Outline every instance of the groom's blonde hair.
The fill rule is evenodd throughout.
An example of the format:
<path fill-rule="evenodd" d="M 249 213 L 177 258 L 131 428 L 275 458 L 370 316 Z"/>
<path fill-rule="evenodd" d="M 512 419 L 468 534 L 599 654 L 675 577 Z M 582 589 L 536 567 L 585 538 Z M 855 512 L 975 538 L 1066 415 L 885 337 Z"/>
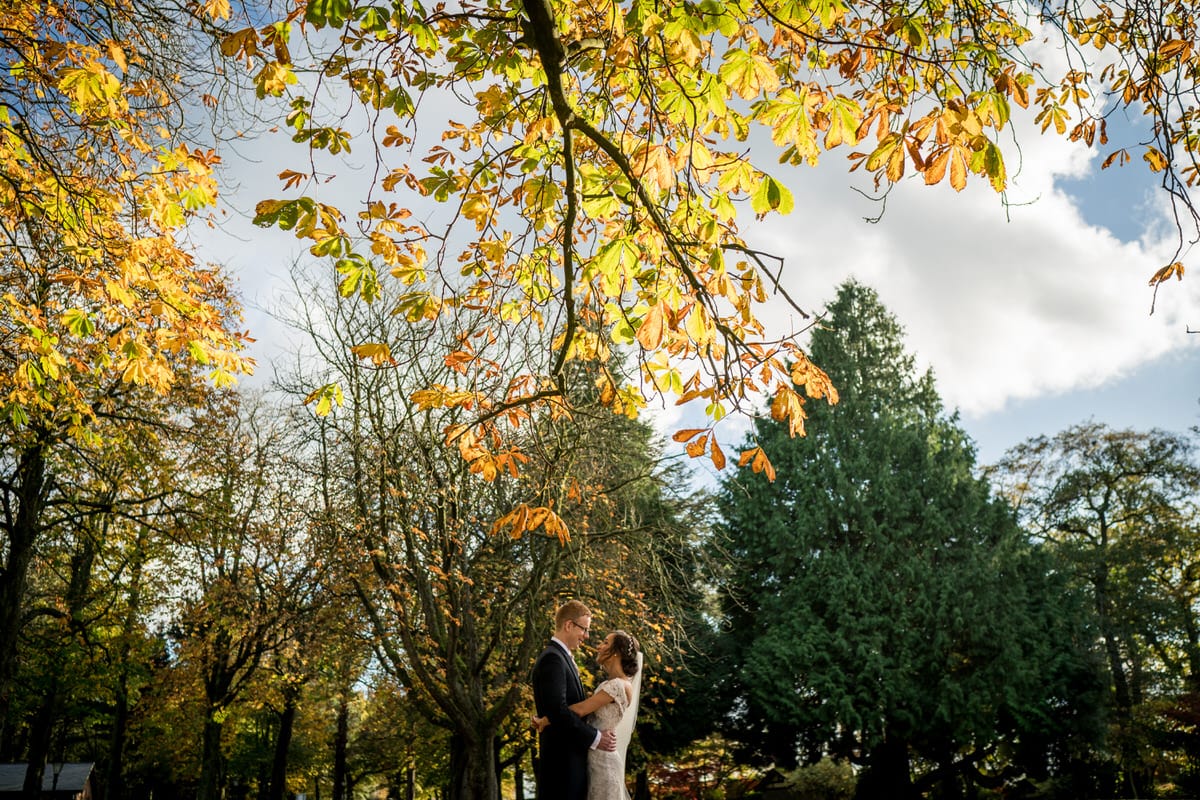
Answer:
<path fill-rule="evenodd" d="M 561 629 L 567 622 L 577 620 L 585 616 L 591 616 L 591 612 L 585 604 L 577 600 L 569 600 L 558 608 L 555 617 L 555 630 Z"/>

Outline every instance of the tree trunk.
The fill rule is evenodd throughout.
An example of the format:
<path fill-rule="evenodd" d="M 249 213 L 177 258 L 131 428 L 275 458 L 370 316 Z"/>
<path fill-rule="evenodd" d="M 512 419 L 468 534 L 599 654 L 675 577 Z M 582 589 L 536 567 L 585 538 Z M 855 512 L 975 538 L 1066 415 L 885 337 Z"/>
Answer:
<path fill-rule="evenodd" d="M 633 794 L 633 800 L 651 800 L 649 785 L 648 772 L 644 766 L 636 775 L 634 796 Z"/>
<path fill-rule="evenodd" d="M 336 728 L 334 746 L 333 781 L 332 800 L 348 800 L 347 788 L 348 784 L 347 754 L 349 723 L 349 705 L 348 690 L 343 690 L 338 704 Z"/>
<path fill-rule="evenodd" d="M 494 738 L 490 734 L 477 737 L 474 741 L 470 741 L 460 733 L 456 733 L 451 736 L 450 745 L 450 771 L 451 781 L 449 787 L 448 800 L 500 800 L 500 788 L 494 765 Z"/>
<path fill-rule="evenodd" d="M 296 714 L 296 696 L 291 690 L 285 693 L 285 706 L 280 718 L 279 730 L 275 745 L 270 780 L 270 790 L 267 800 L 283 800 L 286 795 L 286 784 L 288 755 Z"/>
<path fill-rule="evenodd" d="M 49 759 L 51 743 L 55 726 L 60 722 L 61 710 L 63 663 L 61 659 L 52 659 L 48 667 L 49 673 L 45 682 L 46 689 L 30 725 L 26 777 L 23 789 L 25 797 L 35 800 L 40 794 L 45 766 Z M 65 596 L 67 626 L 63 636 L 70 637 L 82 634 L 86 609 L 90 595 L 92 571 L 96 554 L 95 538 L 86 530 L 82 530 L 78 543 L 78 549 L 71 559 L 71 572 Z M 64 640 L 62 653 L 69 644 Z"/>
<path fill-rule="evenodd" d="M 128 730 L 129 710 L 128 676 L 124 664 L 121 673 L 116 691 L 112 733 L 109 741 L 108 763 L 103 797 L 112 800 L 120 800 L 123 796 L 123 773 L 124 747 Z"/>
<path fill-rule="evenodd" d="M 40 443 L 20 453 L 13 479 L 15 513 L 3 530 L 7 535 L 7 558 L 0 568 L 0 724 L 4 731 L 0 744 L 10 745 L 17 723 L 12 717 L 12 695 L 17 668 L 17 647 L 29 568 L 32 560 L 48 483 L 44 450 Z M 1 752 L 0 761 L 17 761 L 17 753 Z"/>
<path fill-rule="evenodd" d="M 214 719 L 211 711 L 205 722 L 203 734 L 200 776 L 197 791 L 197 800 L 220 800 L 223 783 L 223 755 L 221 745 L 223 724 Z"/>
<path fill-rule="evenodd" d="M 26 773 L 22 793 L 25 800 L 36 800 L 40 796 L 44 772 L 48 759 L 52 734 L 59 704 L 59 681 L 57 671 L 49 677 L 47 688 L 30 723 Z"/>
<path fill-rule="evenodd" d="M 907 743 L 888 737 L 884 742 L 872 750 L 865 768 L 861 774 L 857 783 L 855 793 L 855 800 L 913 800 L 917 797 L 912 784 Z"/>
<path fill-rule="evenodd" d="M 141 580 L 143 572 L 147 534 L 144 528 L 139 528 L 134 551 L 130 563 L 129 589 L 127 595 L 127 609 L 122 628 L 122 636 L 117 665 L 118 675 L 115 691 L 115 704 L 112 734 L 110 740 L 107 772 L 103 797 L 109 800 L 121 800 L 124 795 L 123 773 L 124 751 L 127 736 L 131 702 L 129 687 L 131 667 L 129 662 L 133 649 L 131 643 L 136 634 L 141 595 Z"/>

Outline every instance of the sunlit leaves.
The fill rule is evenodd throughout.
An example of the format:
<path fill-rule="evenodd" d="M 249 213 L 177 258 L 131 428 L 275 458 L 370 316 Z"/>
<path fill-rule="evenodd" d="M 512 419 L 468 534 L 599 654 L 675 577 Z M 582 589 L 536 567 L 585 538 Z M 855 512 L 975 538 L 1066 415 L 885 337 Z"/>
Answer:
<path fill-rule="evenodd" d="M 752 197 L 752 208 L 758 214 L 764 214 L 770 211 L 777 211 L 782 214 L 789 214 L 794 209 L 794 200 L 789 190 L 773 177 L 764 175 L 762 180 Z"/>
<path fill-rule="evenodd" d="M 352 7 L 351 0 L 311 0 L 307 4 L 305 14 L 306 21 L 319 28 L 328 26 L 340 27 L 350 15 Z"/>
<path fill-rule="evenodd" d="M 304 400 L 305 405 L 315 404 L 314 411 L 319 416 L 326 416 L 336 407 L 341 406 L 344 402 L 344 394 L 340 386 L 335 383 L 329 383 L 321 386 L 311 392 Z"/>
<path fill-rule="evenodd" d="M 570 540 L 568 529 L 563 519 L 549 507 L 541 506 L 532 507 L 522 502 L 509 513 L 499 518 L 492 526 L 492 534 L 505 533 L 515 539 L 519 539 L 527 533 L 532 533 L 541 528 L 547 536 L 554 536 L 560 543 L 565 544 Z"/>
<path fill-rule="evenodd" d="M 704 401 L 710 424 L 731 409 L 753 410 L 770 397 L 771 410 L 796 436 L 803 432 L 806 400 L 837 397 L 794 340 L 775 338 L 760 317 L 765 275 L 783 276 L 753 244 L 746 222 L 795 209 L 793 173 L 768 174 L 768 161 L 815 166 L 822 154 L 845 146 L 852 169 L 866 168 L 879 190 L 908 176 L 961 191 L 975 178 L 1002 193 L 1009 177 L 1000 140 L 1016 108 L 1036 105 L 1036 123 L 1045 133 L 1104 144 L 1104 122 L 1085 118 L 1095 87 L 1083 64 L 1052 77 L 1021 50 L 1033 36 L 1020 17 L 997 5 L 931 3 L 878 7 L 841 0 L 771 0 L 767 3 L 580 0 L 506 8 L 504 13 L 430 13 L 420 4 L 385 8 L 339 0 L 310 0 L 290 17 L 222 40 L 222 53 L 251 66 L 262 94 L 281 92 L 288 98 L 287 127 L 324 158 L 362 152 L 345 109 L 323 120 L 322 100 L 292 78 L 287 49 L 267 45 L 302 17 L 324 81 L 340 81 L 381 139 L 369 210 L 351 216 L 307 198 L 260 203 L 255 222 L 292 231 L 338 271 L 340 292 L 370 301 L 386 295 L 392 313 L 415 325 L 461 325 L 488 331 L 487 356 L 459 363 L 465 385 L 491 386 L 469 402 L 482 421 L 474 445 L 488 440 L 487 453 L 504 453 L 504 434 L 491 423 L 493 410 L 518 406 L 532 414 L 559 412 L 561 377 L 574 361 L 596 372 L 601 401 L 623 414 L 658 394 Z M 1189 37 L 1174 29 L 1157 38 L 1144 64 L 1154 75 L 1113 74 L 1111 88 L 1128 102 L 1150 103 L 1159 89 L 1153 78 L 1195 56 Z M 1081 41 L 1137 49 L 1130 23 L 1070 18 L 1065 25 Z M 615 343 L 632 351 L 645 393 L 638 399 L 604 375 Z M 454 107 L 439 131 L 416 130 L 414 109 L 443 102 Z M 442 205 L 420 225 L 378 212 L 384 203 L 408 209 L 429 199 Z M 1147 167 L 1165 171 L 1183 143 L 1142 149 Z M 509 337 L 541 343 L 541 358 L 508 359 Z M 481 475 L 507 475 L 514 462 L 499 466 L 471 450 Z M 285 171 L 287 188 L 310 185 L 306 165 Z M 429 409 L 446 400 L 427 386 Z M 322 53 L 328 35 L 340 45 Z M 703 452 L 714 453 L 715 428 Z"/>
<path fill-rule="evenodd" d="M 771 60 L 759 55 L 752 54 L 740 49 L 732 49 L 725 52 L 724 62 L 717 73 L 732 90 L 744 99 L 750 99 L 762 93 L 773 92 L 781 85 Z"/>
<path fill-rule="evenodd" d="M 230 16 L 229 4 L 218 0 L 174 10 L 135 1 L 123 3 L 45 4 L 7 8 L 2 45 L 8 78 L 0 125 L 0 202 L 0 227 L 6 232 L 6 269 L 0 289 L 12 347 L 0 376 L 0 393 L 12 436 L 22 436 L 21 427 L 35 424 L 46 435 L 92 439 L 97 387 L 119 381 L 165 394 L 185 375 L 206 373 L 214 384 L 226 385 L 253 365 L 239 354 L 243 337 L 233 328 L 239 313 L 221 274 L 190 253 L 181 229 L 213 208 L 217 200 L 216 153 L 185 141 L 182 131 L 194 121 L 175 104 L 182 95 L 180 66 L 197 27 Z M 238 53 L 251 46 L 248 37 L 232 47 Z"/>

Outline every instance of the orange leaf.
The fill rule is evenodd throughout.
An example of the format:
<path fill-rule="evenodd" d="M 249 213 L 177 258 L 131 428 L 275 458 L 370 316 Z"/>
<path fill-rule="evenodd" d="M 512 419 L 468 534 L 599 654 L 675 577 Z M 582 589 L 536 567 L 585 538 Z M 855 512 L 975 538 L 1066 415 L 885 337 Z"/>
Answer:
<path fill-rule="evenodd" d="M 755 472 L 763 472 L 770 482 L 774 482 L 776 477 L 776 473 L 772 464 L 762 449 L 758 447 L 758 451 L 754 458 L 751 469 Z"/>
<path fill-rule="evenodd" d="M 664 308 L 660 302 L 650 307 L 636 334 L 638 341 L 645 350 L 654 350 L 661 345 L 664 333 L 664 318 L 663 314 Z"/>
<path fill-rule="evenodd" d="M 1154 286 L 1162 283 L 1168 280 L 1173 276 L 1178 280 L 1182 280 L 1184 273 L 1184 265 L 1180 262 L 1175 262 L 1159 269 L 1149 281 L 1149 285 Z"/>
<path fill-rule="evenodd" d="M 750 463 L 761 450 L 761 447 L 756 447 L 751 449 L 743 451 L 740 454 L 738 463 L 739 467 L 743 467 Z"/>
<path fill-rule="evenodd" d="M 689 440 L 698 435 L 705 433 L 707 429 L 682 429 L 673 434 L 672 439 L 676 442 L 684 442 Z"/>
<path fill-rule="evenodd" d="M 925 181 L 927 185 L 933 185 L 939 183 L 945 176 L 946 170 L 949 163 L 950 155 L 949 149 L 943 149 L 933 154 L 927 163 L 924 173 Z"/>
<path fill-rule="evenodd" d="M 726 465 L 726 458 L 714 436 L 711 443 L 711 450 L 710 457 L 715 468 L 720 471 L 724 469 Z"/>

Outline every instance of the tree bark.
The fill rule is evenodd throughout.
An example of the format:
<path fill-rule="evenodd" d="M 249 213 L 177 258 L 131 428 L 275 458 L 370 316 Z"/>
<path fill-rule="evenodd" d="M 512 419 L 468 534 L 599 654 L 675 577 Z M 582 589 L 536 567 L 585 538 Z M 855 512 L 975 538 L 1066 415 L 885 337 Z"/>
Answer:
<path fill-rule="evenodd" d="M 3 520 L 3 528 L 8 537 L 7 559 L 0 567 L 0 722 L 6 735 L 0 736 L 0 745 L 7 747 L 12 743 L 16 722 L 12 717 L 12 695 L 17 668 L 17 648 L 29 569 L 45 503 L 48 484 L 44 445 L 39 443 L 20 453 L 13 479 L 13 499 L 15 503 L 15 514 Z M 11 752 L 0 752 L 0 761 L 16 761 L 18 754 Z"/>
<path fill-rule="evenodd" d="M 856 786 L 855 795 L 856 800 L 880 800 L 880 798 L 890 798 L 894 800 L 915 800 L 916 794 L 913 789 L 907 743 L 890 737 L 872 750 L 865 769 L 860 776 Z"/>
<path fill-rule="evenodd" d="M 494 737 L 490 734 L 478 736 L 471 740 L 459 733 L 454 733 L 450 741 L 450 771 L 451 779 L 447 800 L 499 800 L 500 788 L 494 765 Z"/>
<path fill-rule="evenodd" d="M 333 783 L 332 800 L 347 800 L 348 777 L 347 760 L 349 722 L 349 706 L 348 691 L 343 691 L 338 704 L 336 728 L 334 746 Z"/>
<path fill-rule="evenodd" d="M 219 800 L 223 783 L 223 755 L 221 747 L 223 724 L 215 719 L 211 712 L 205 721 L 203 734 L 200 777 L 197 792 L 197 800 Z"/>
<path fill-rule="evenodd" d="M 296 712 L 296 697 L 294 692 L 288 691 L 285 695 L 285 705 L 280 717 L 280 723 L 275 745 L 270 781 L 270 791 L 268 795 L 268 800 L 284 800 L 286 793 L 288 753 L 292 737 Z"/>
<path fill-rule="evenodd" d="M 131 643 L 136 633 L 140 610 L 141 586 L 147 537 L 146 529 L 139 529 L 136 544 L 130 564 L 129 590 L 127 596 L 127 610 L 122 628 L 122 641 L 119 649 L 118 676 L 115 688 L 115 705 L 112 734 L 110 739 L 108 764 L 103 797 L 118 800 L 124 796 L 123 773 L 124 753 L 131 707 L 129 684 L 131 667 L 129 660 L 133 649 Z"/>

